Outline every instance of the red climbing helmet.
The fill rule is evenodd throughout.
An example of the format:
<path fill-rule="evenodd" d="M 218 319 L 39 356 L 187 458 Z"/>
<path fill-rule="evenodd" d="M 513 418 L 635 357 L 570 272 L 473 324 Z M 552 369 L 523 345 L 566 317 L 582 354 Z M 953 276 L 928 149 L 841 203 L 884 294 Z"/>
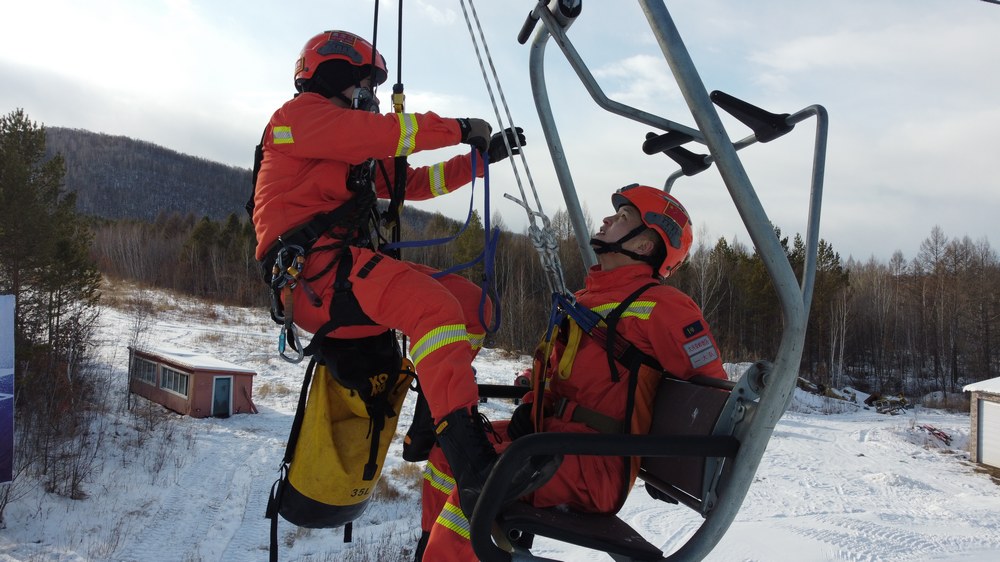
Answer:
<path fill-rule="evenodd" d="M 351 67 L 355 67 L 359 77 L 372 75 L 372 66 L 374 62 L 374 85 L 383 83 L 387 78 L 387 69 L 384 57 L 374 49 L 370 42 L 352 33 L 338 30 L 330 30 L 319 34 L 309 39 L 303 48 L 295 66 L 294 80 L 297 91 L 302 92 L 306 83 L 313 78 L 318 67 L 328 61 L 344 61 Z"/>
<path fill-rule="evenodd" d="M 643 223 L 658 234 L 663 241 L 666 248 L 666 257 L 658 269 L 658 274 L 665 278 L 686 259 L 693 241 L 693 231 L 689 215 L 683 206 L 672 196 L 663 190 L 637 184 L 631 184 L 620 189 L 612 195 L 612 202 L 616 211 L 623 205 L 632 205 L 638 209 Z"/>

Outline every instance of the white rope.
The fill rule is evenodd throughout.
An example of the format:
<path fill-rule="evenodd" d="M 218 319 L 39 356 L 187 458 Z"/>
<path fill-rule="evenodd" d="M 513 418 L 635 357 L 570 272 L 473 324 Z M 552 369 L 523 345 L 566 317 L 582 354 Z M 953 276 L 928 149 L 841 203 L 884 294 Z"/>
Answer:
<path fill-rule="evenodd" d="M 505 193 L 505 197 L 519 204 L 526 212 L 530 221 L 529 236 L 539 255 L 543 268 L 546 272 L 550 291 L 573 297 L 566 288 L 563 271 L 558 253 L 558 244 L 550 227 L 549 218 L 545 215 L 519 139 L 514 134 L 514 141 L 518 150 L 528 183 L 537 207 L 537 211 L 531 209 L 527 204 L 527 196 L 513 156 L 509 160 L 521 196 L 519 200 Z M 474 30 L 465 4 L 466 0 L 459 0 L 481 71 L 501 133 L 505 127 L 493 92 L 493 88 L 486 70 Z M 473 0 L 468 1 L 486 56 L 509 126 L 514 127 L 513 120 L 500 83 Z M 506 134 L 502 137 L 509 154 L 513 152 Z M 541 219 L 542 227 L 538 226 L 536 219 Z"/>

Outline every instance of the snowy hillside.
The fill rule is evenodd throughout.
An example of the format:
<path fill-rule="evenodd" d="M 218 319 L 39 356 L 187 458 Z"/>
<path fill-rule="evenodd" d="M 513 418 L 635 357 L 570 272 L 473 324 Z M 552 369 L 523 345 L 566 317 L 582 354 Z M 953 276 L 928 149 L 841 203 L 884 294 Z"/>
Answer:
<path fill-rule="evenodd" d="M 109 416 L 101 429 L 105 445 L 96 463 L 97 469 L 85 485 L 86 499 L 70 500 L 47 495 L 38 488 L 6 509 L 6 528 L 0 531 L 0 561 L 246 561 L 267 559 L 268 523 L 263 517 L 267 495 L 277 473 L 304 368 L 280 361 L 275 354 L 276 328 L 263 311 L 213 306 L 147 292 L 157 311 L 147 319 L 109 307 L 102 312 L 100 359 L 116 381 L 116 393 L 124 395 L 128 341 L 138 331 L 149 344 L 167 343 L 211 352 L 220 358 L 258 371 L 253 396 L 260 413 L 221 419 L 192 419 L 154 409 L 143 415 L 119 412 Z M 1000 486 L 968 461 L 969 416 L 917 408 L 893 417 L 852 405 L 836 415 L 816 396 L 801 394 L 778 426 L 739 516 L 709 561 L 1000 560 Z M 355 525 L 354 543 L 344 544 L 339 530 L 305 530 L 280 522 L 281 560 L 316 561 L 408 560 L 419 531 L 420 466 L 401 461 L 399 440 L 391 446 L 378 499 Z M 621 516 L 667 552 L 683 543 L 700 521 L 690 510 L 654 501 L 638 488 L 626 504 Z M 480 382 L 508 384 L 527 361 L 486 349 L 476 363 Z M 610 560 L 607 556 L 537 538 L 536 554 L 564 560 Z M 494 420 L 511 410 L 510 403 L 490 401 L 482 410 Z M 950 436 L 950 446 L 921 428 L 927 424 Z M 406 432 L 413 396 L 409 396 L 399 431 Z M 154 428 L 142 437 L 139 426 Z"/>

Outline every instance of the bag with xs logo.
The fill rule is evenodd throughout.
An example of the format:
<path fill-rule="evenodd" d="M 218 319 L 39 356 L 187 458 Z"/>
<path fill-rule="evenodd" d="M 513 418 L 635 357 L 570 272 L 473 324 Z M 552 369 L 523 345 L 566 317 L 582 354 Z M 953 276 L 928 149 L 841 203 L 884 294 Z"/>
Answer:
<path fill-rule="evenodd" d="M 271 547 L 273 560 L 277 538 L 277 515 L 298 526 L 310 528 L 332 528 L 345 526 L 345 541 L 350 540 L 350 523 L 363 513 L 381 473 L 384 461 L 398 422 L 398 413 L 415 374 L 412 363 L 403 357 L 394 332 L 388 331 L 378 336 L 351 340 L 325 338 L 318 353 L 314 355 L 307 370 L 281 468 L 281 476 L 272 487 L 266 517 L 271 519 Z"/>

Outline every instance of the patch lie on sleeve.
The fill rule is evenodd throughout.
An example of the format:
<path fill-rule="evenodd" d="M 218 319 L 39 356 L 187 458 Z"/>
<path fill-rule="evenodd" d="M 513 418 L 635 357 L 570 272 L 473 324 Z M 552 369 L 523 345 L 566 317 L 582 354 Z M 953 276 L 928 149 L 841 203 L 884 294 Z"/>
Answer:
<path fill-rule="evenodd" d="M 274 144 L 293 144 L 294 140 L 292 134 L 291 126 L 275 126 L 272 130 L 272 140 Z"/>
<path fill-rule="evenodd" d="M 686 343 L 683 346 L 691 362 L 693 368 L 698 368 L 707 364 L 719 358 L 719 355 L 710 337 L 707 334 Z"/>

